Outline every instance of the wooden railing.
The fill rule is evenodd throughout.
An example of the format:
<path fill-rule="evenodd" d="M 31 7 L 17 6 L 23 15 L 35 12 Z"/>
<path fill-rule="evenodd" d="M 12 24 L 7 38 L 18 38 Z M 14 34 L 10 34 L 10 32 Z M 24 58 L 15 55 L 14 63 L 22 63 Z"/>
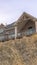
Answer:
<path fill-rule="evenodd" d="M 5 35 L 1 35 L 0 37 L 0 41 L 4 41 L 12 39 L 15 39 L 15 34 L 9 34 Z M 17 38 L 22 38 L 23 36 L 30 35 L 36 32 L 34 31 L 36 30 L 26 30 L 28 31 L 18 33 L 17 36 Z"/>

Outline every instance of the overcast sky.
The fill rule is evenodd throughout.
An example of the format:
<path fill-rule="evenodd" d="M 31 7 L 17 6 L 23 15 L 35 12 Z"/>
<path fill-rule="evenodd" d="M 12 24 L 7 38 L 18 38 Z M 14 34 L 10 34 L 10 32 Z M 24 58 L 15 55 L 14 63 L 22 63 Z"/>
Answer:
<path fill-rule="evenodd" d="M 0 0 L 0 23 L 7 24 L 9 24 L 17 20 L 22 13 L 25 12 L 26 12 L 33 15 L 33 16 L 37 17 L 37 0 Z"/>

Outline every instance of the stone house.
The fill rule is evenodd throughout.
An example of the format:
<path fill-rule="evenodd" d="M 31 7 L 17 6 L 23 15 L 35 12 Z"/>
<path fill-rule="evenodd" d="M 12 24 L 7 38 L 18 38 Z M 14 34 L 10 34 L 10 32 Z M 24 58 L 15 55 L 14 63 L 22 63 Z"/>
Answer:
<path fill-rule="evenodd" d="M 7 39 L 11 39 L 15 38 L 16 40 L 17 37 L 21 37 L 25 35 L 26 36 L 33 35 L 31 34 L 37 33 L 37 18 L 36 18 L 29 14 L 25 12 L 19 17 L 19 19 L 15 22 L 6 26 L 2 25 L 0 25 L 0 40 Z"/>

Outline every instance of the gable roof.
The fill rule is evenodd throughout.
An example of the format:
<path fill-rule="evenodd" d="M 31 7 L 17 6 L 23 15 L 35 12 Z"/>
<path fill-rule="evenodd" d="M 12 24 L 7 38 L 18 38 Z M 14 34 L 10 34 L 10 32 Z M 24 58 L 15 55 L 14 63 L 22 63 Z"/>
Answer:
<path fill-rule="evenodd" d="M 33 16 L 25 12 L 24 11 L 17 21 L 17 23 L 25 20 L 32 19 L 30 20 L 35 20 L 36 22 L 37 19 L 37 18 L 36 18 Z"/>
<path fill-rule="evenodd" d="M 34 22 L 37 21 L 37 18 L 36 18 L 33 16 L 25 12 L 23 12 L 23 13 L 16 22 L 19 32 L 25 24 L 30 20 Z"/>

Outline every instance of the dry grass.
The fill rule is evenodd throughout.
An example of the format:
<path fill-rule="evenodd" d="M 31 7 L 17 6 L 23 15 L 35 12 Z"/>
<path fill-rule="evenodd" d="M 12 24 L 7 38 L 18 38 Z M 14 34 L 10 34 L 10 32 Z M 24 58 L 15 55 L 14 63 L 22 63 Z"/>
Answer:
<path fill-rule="evenodd" d="M 29 37 L 24 37 L 21 39 L 12 40 L 4 42 L 0 42 L 0 65 L 37 65 L 37 34 L 36 34 L 34 35 L 33 35 Z"/>

